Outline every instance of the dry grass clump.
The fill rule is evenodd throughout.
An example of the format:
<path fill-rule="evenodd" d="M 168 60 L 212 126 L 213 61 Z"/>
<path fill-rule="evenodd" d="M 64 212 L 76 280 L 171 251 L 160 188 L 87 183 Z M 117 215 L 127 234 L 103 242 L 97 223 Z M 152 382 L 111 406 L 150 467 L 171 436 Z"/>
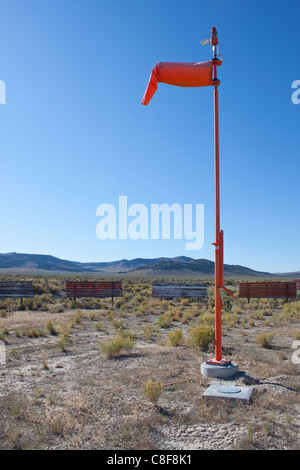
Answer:
<path fill-rule="evenodd" d="M 64 305 L 63 305 L 60 303 L 56 303 L 54 304 L 49 306 L 48 309 L 49 312 L 54 314 L 55 313 L 63 313 L 65 309 Z"/>
<path fill-rule="evenodd" d="M 99 331 L 104 331 L 104 327 L 103 322 L 100 321 L 96 323 L 95 326 L 96 330 Z"/>
<path fill-rule="evenodd" d="M 49 320 L 46 324 L 46 329 L 50 335 L 55 335 L 57 334 L 57 330 L 52 322 L 52 321 Z"/>
<path fill-rule="evenodd" d="M 289 302 L 284 304 L 282 308 L 282 312 L 279 317 L 279 320 L 284 321 L 290 321 L 294 319 L 300 318 L 300 301 L 296 301 L 298 302 Z"/>
<path fill-rule="evenodd" d="M 1 308 L 0 311 L 0 317 L 6 317 L 7 313 L 7 309 L 5 308 Z"/>
<path fill-rule="evenodd" d="M 59 349 L 61 349 L 62 352 L 66 352 L 67 350 L 66 348 L 68 344 L 69 344 L 71 340 L 70 337 L 70 333 L 71 325 L 67 324 L 62 324 L 59 326 L 60 334 L 61 332 L 61 336 L 57 341 L 57 345 Z"/>
<path fill-rule="evenodd" d="M 296 331 L 295 330 L 294 335 L 295 340 L 300 340 L 300 331 Z"/>
<path fill-rule="evenodd" d="M 157 381 L 149 380 L 142 385 L 142 390 L 143 394 L 153 405 L 157 406 L 160 397 L 161 397 L 163 390 L 163 386 L 161 382 Z"/>
<path fill-rule="evenodd" d="M 223 324 L 229 327 L 233 327 L 240 323 L 240 317 L 238 314 L 230 312 L 225 312 L 222 316 Z"/>
<path fill-rule="evenodd" d="M 271 344 L 274 337 L 274 335 L 270 333 L 261 333 L 256 339 L 256 343 L 260 346 L 264 348 L 270 349 L 272 344 Z"/>
<path fill-rule="evenodd" d="M 210 325 L 214 325 L 215 321 L 215 314 L 207 310 L 203 310 L 205 311 L 199 316 L 198 321 L 199 324 Z"/>
<path fill-rule="evenodd" d="M 72 319 L 72 325 L 76 326 L 77 324 L 77 326 L 81 324 L 83 320 L 83 318 L 82 313 L 80 309 L 77 309 L 75 314 Z"/>
<path fill-rule="evenodd" d="M 132 338 L 128 337 L 125 338 L 121 337 L 116 337 L 118 338 L 111 339 L 105 340 L 107 341 L 100 342 L 100 347 L 101 351 L 105 354 L 107 358 L 110 358 L 119 356 L 121 351 L 123 350 L 128 351 L 132 349 L 134 345 L 134 342 Z"/>
<path fill-rule="evenodd" d="M 166 312 L 158 317 L 158 326 L 162 328 L 166 328 L 170 326 L 172 322 L 172 316 L 171 312 Z"/>
<path fill-rule="evenodd" d="M 111 323 L 116 330 L 120 330 L 124 328 L 124 326 L 122 320 L 119 318 L 115 318 L 115 317 L 111 315 L 110 318 L 109 317 Z"/>
<path fill-rule="evenodd" d="M 155 337 L 157 333 L 157 329 L 154 325 L 150 324 L 148 324 L 144 326 L 143 329 L 144 336 L 145 336 L 147 340 L 151 341 Z"/>
<path fill-rule="evenodd" d="M 44 336 L 44 331 L 40 329 L 32 328 L 26 328 L 22 330 L 22 335 L 29 338 L 37 338 L 41 336 Z"/>
<path fill-rule="evenodd" d="M 190 343 L 193 348 L 198 348 L 203 351 L 207 350 L 208 345 L 214 341 L 215 333 L 213 328 L 208 326 L 194 325 L 196 326 L 192 327 L 189 333 L 189 339 Z"/>
<path fill-rule="evenodd" d="M 175 331 L 169 332 L 168 337 L 169 344 L 172 346 L 177 346 L 181 345 L 184 341 L 184 337 L 183 332 L 181 329 L 177 329 L 173 330 Z"/>

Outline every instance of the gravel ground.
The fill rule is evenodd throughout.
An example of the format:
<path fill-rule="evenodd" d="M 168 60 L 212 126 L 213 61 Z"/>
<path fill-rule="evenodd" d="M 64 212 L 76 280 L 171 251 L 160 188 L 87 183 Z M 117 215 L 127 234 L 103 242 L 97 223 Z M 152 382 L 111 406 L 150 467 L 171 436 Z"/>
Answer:
<path fill-rule="evenodd" d="M 299 365 L 292 362 L 294 332 L 300 329 L 300 319 L 294 319 L 287 323 L 266 326 L 262 320 L 256 320 L 253 326 L 237 325 L 223 330 L 223 344 L 224 354 L 239 365 L 239 373 L 234 384 L 254 387 L 250 404 L 227 400 L 207 400 L 202 395 L 211 382 L 200 375 L 200 363 L 213 355 L 213 348 L 205 352 L 190 347 L 188 343 L 173 348 L 168 342 L 168 332 L 181 327 L 186 339 L 190 325 L 174 321 L 168 328 L 158 328 L 151 339 L 145 337 L 145 325 L 157 325 L 157 314 L 153 312 L 137 316 L 128 311 L 124 313 L 116 309 L 112 314 L 123 322 L 123 331 L 135 331 L 134 348 L 116 357 L 108 358 L 101 350 L 100 343 L 118 334 L 107 312 L 81 309 L 78 321 L 74 323 L 74 309 L 58 314 L 43 312 L 14 312 L 0 319 L 0 330 L 6 330 L 6 365 L 0 365 L 0 395 L 1 437 L 0 444 L 2 449 L 59 449 L 174 450 L 299 449 L 300 410 L 299 389 Z M 163 383 L 163 392 L 156 406 L 146 399 L 141 386 L 150 379 Z M 265 349 L 258 346 L 255 339 L 263 331 L 273 332 L 274 340 L 271 348 Z M 64 348 L 59 344 L 65 327 L 72 322 Z M 56 334 L 45 333 L 45 325 L 50 321 L 57 326 Z M 30 337 L 30 328 L 38 330 L 37 337 Z"/>

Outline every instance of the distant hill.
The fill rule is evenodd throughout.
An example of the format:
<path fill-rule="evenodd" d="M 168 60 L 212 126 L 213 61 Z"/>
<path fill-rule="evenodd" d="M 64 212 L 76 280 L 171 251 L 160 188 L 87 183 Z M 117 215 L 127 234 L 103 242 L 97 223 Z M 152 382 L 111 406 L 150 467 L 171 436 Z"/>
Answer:
<path fill-rule="evenodd" d="M 207 277 L 214 277 L 214 262 L 206 259 L 201 259 L 184 262 L 177 261 L 174 259 L 165 259 L 146 267 L 142 267 L 135 269 L 135 274 L 139 273 L 140 275 L 163 276 L 187 276 L 200 277 L 198 276 Z M 224 276 L 233 278 L 240 277 L 248 278 L 249 277 L 271 277 L 273 274 L 266 272 L 259 272 L 246 267 L 235 265 L 228 265 L 224 264 Z"/>
<path fill-rule="evenodd" d="M 69 273 L 76 274 L 97 274 L 102 275 L 125 274 L 138 276 L 175 277 L 199 277 L 214 278 L 214 262 L 206 259 L 195 259 L 183 256 L 168 258 L 163 257 L 151 259 L 138 258 L 130 260 L 123 259 L 118 261 L 106 262 L 96 262 L 84 263 L 60 259 L 56 257 L 48 255 L 12 253 L 0 254 L 0 273 L 25 274 L 65 274 Z M 224 264 L 224 276 L 234 278 L 278 278 L 283 277 L 296 278 L 300 278 L 300 271 L 293 273 L 273 273 L 256 271 L 246 267 L 237 265 L 230 265 Z"/>
<path fill-rule="evenodd" d="M 31 273 L 35 271 L 56 272 L 85 272 L 86 269 L 78 262 L 74 262 L 60 259 L 49 255 L 28 254 L 10 253 L 0 254 L 0 270 L 10 272 L 19 272 L 23 273 L 27 272 Z"/>

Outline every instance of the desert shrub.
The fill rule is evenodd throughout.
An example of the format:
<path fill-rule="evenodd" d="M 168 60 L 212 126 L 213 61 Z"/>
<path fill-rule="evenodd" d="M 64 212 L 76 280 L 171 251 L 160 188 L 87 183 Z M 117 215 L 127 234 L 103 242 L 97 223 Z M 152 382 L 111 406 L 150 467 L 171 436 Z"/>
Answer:
<path fill-rule="evenodd" d="M 118 318 L 111 317 L 111 320 L 110 320 L 115 329 L 119 330 L 124 328 L 124 326 L 121 320 Z"/>
<path fill-rule="evenodd" d="M 231 313 L 234 314 L 238 314 L 236 315 L 242 314 L 244 310 L 241 306 L 237 305 L 233 305 L 232 310 L 231 308 Z"/>
<path fill-rule="evenodd" d="M 75 309 L 77 306 L 77 304 L 75 300 L 71 298 L 70 299 L 66 299 L 66 307 L 70 309 Z"/>
<path fill-rule="evenodd" d="M 172 321 L 172 316 L 170 312 L 166 312 L 158 317 L 158 323 L 159 327 L 164 328 L 165 328 L 171 325 Z"/>
<path fill-rule="evenodd" d="M 59 327 L 61 335 L 57 342 L 57 346 L 64 352 L 66 351 L 66 346 L 70 343 L 70 339 L 69 335 L 70 331 L 70 325 L 68 324 L 61 324 Z"/>
<path fill-rule="evenodd" d="M 254 298 L 250 299 L 249 305 L 251 308 L 252 309 L 256 309 L 260 308 L 260 300 L 256 299 L 257 298 Z"/>
<path fill-rule="evenodd" d="M 144 315 L 146 311 L 146 307 L 144 306 L 139 306 L 134 309 L 134 313 L 136 317 L 138 317 Z"/>
<path fill-rule="evenodd" d="M 226 312 L 222 315 L 224 323 L 225 324 L 230 327 L 232 327 L 239 323 L 240 321 L 240 319 L 238 315 L 233 313 Z"/>
<path fill-rule="evenodd" d="M 151 297 L 152 295 L 152 287 L 149 288 L 148 286 L 145 290 L 144 288 L 143 294 L 147 297 Z"/>
<path fill-rule="evenodd" d="M 132 340 L 135 340 L 137 334 L 136 331 L 132 331 L 125 329 L 121 328 L 119 331 L 119 334 L 121 338 L 128 338 Z"/>
<path fill-rule="evenodd" d="M 96 312 L 91 312 L 90 315 L 90 319 L 91 321 L 95 321 L 97 319 L 97 315 Z"/>
<path fill-rule="evenodd" d="M 162 382 L 149 380 L 142 385 L 142 391 L 144 395 L 150 402 L 156 406 L 161 395 L 163 391 L 163 387 Z"/>
<path fill-rule="evenodd" d="M 120 306 L 120 310 L 123 314 L 127 312 L 127 307 L 125 303 Z"/>
<path fill-rule="evenodd" d="M 15 309 L 20 309 L 20 301 L 21 300 L 17 299 L 8 298 L 1 302 L 1 309 L 5 309 L 8 311 L 17 310 Z"/>
<path fill-rule="evenodd" d="M 190 343 L 192 347 L 201 349 L 202 350 L 206 350 L 209 344 L 214 341 L 214 337 L 215 335 L 214 330 L 212 327 L 201 325 L 197 325 L 193 327 L 192 328 L 189 333 L 189 337 Z"/>
<path fill-rule="evenodd" d="M 0 317 L 6 317 L 7 313 L 7 310 L 5 309 L 0 309 Z"/>
<path fill-rule="evenodd" d="M 43 367 L 45 370 L 49 370 L 49 366 L 47 357 L 44 354 L 42 358 L 42 363 Z"/>
<path fill-rule="evenodd" d="M 182 316 L 181 321 L 184 325 L 185 324 L 192 318 L 193 318 L 193 315 L 189 312 L 185 312 Z"/>
<path fill-rule="evenodd" d="M 169 333 L 168 335 L 168 339 L 169 343 L 173 346 L 177 346 L 183 343 L 184 339 L 183 333 L 182 330 L 178 329 L 173 330 L 175 331 Z"/>
<path fill-rule="evenodd" d="M 209 325 L 214 325 L 215 321 L 215 314 L 207 311 L 204 314 L 199 317 L 199 322 L 200 324 Z"/>
<path fill-rule="evenodd" d="M 280 317 L 281 320 L 290 321 L 291 319 L 300 318 L 300 301 L 296 301 L 298 302 L 285 303 L 283 306 L 282 310 L 282 314 Z"/>
<path fill-rule="evenodd" d="M 61 286 L 55 282 L 53 281 L 51 282 L 49 282 L 49 289 L 52 294 L 59 294 L 61 290 Z"/>
<path fill-rule="evenodd" d="M 264 316 L 271 316 L 273 312 L 271 308 L 267 307 L 268 308 L 264 308 L 263 313 Z"/>
<path fill-rule="evenodd" d="M 43 293 L 45 292 L 45 288 L 42 284 L 38 283 L 33 283 L 33 287 L 34 291 L 39 293 Z"/>
<path fill-rule="evenodd" d="M 295 331 L 294 333 L 294 337 L 296 340 L 300 340 L 300 331 Z"/>
<path fill-rule="evenodd" d="M 161 300 L 160 305 L 162 309 L 166 309 L 168 306 L 168 301 L 166 300 Z"/>
<path fill-rule="evenodd" d="M 22 333 L 24 334 L 22 335 L 30 338 L 37 338 L 42 335 L 41 334 L 39 330 L 38 332 L 35 328 L 25 328 Z"/>
<path fill-rule="evenodd" d="M 20 306 L 20 310 L 30 310 L 34 311 L 38 310 L 45 311 L 49 309 L 49 304 L 52 305 L 53 303 L 53 299 L 51 294 L 47 294 L 45 293 L 41 295 L 36 295 L 32 298 L 24 298 L 23 301 L 23 305 Z"/>
<path fill-rule="evenodd" d="M 49 308 L 48 308 L 50 313 L 63 313 L 64 311 L 64 307 L 63 305 L 59 303 L 55 303 L 55 304 L 49 306 Z"/>
<path fill-rule="evenodd" d="M 21 356 L 20 351 L 16 350 L 17 349 L 12 349 L 9 354 L 9 357 L 13 357 L 15 359 L 19 359 Z"/>
<path fill-rule="evenodd" d="M 157 330 L 156 329 L 153 325 L 145 325 L 143 329 L 145 337 L 149 340 L 152 340 L 155 335 Z"/>
<path fill-rule="evenodd" d="M 107 340 L 103 342 L 100 343 L 100 348 L 103 353 L 109 358 L 113 357 L 117 357 L 120 353 L 123 348 L 127 351 L 132 349 L 133 347 L 134 341 L 130 338 L 126 338 L 118 337 L 111 340 Z"/>
<path fill-rule="evenodd" d="M 260 320 L 263 318 L 263 312 L 261 311 L 255 311 L 257 312 L 253 312 L 250 316 L 251 319 L 255 319 Z"/>
<path fill-rule="evenodd" d="M 274 337 L 274 335 L 270 333 L 261 333 L 256 339 L 256 343 L 260 346 L 264 348 L 271 348 L 271 344 Z"/>
<path fill-rule="evenodd" d="M 73 317 L 72 319 L 72 323 L 75 325 L 77 325 L 81 324 L 83 319 L 82 318 L 81 310 L 79 309 L 77 309 L 76 313 Z"/>
<path fill-rule="evenodd" d="M 39 300 L 44 303 L 51 303 L 49 304 L 53 303 L 53 298 L 51 294 L 43 293 L 43 294 L 39 296 L 35 296 L 35 297 L 39 297 Z"/>
<path fill-rule="evenodd" d="M 49 320 L 46 324 L 46 330 L 50 333 L 48 334 L 55 335 L 57 334 L 57 332 L 52 322 L 50 321 Z"/>
<path fill-rule="evenodd" d="M 96 330 L 97 328 L 97 331 L 102 331 L 104 330 L 103 323 L 99 321 L 99 323 L 98 321 L 95 325 Z"/>
<path fill-rule="evenodd" d="M 126 299 L 122 298 L 116 301 L 116 307 L 119 308 L 125 304 L 125 300 Z"/>
<path fill-rule="evenodd" d="M 8 330 L 4 330 L 0 331 L 0 340 L 4 342 L 5 343 L 7 343 L 6 336 L 7 333 L 8 335 Z"/>
<path fill-rule="evenodd" d="M 69 343 L 70 341 L 69 335 L 68 333 L 64 333 L 58 340 L 57 342 L 57 346 L 62 350 L 60 351 L 66 352 L 66 347 Z"/>
<path fill-rule="evenodd" d="M 136 302 L 140 302 L 139 303 L 143 301 L 143 297 L 140 293 L 138 294 L 137 294 L 135 298 Z"/>

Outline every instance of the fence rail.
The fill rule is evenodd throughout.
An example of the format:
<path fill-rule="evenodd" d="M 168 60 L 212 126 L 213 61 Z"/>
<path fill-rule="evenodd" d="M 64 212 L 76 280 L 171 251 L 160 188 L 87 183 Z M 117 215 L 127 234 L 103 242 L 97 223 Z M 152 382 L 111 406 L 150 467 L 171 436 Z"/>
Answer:
<path fill-rule="evenodd" d="M 296 298 L 297 293 L 296 286 L 296 282 L 246 282 L 239 284 L 239 298 L 247 298 L 248 300 L 251 298 Z"/>
<path fill-rule="evenodd" d="M 205 284 L 185 283 L 175 283 L 157 282 L 153 282 L 152 287 L 152 296 L 155 298 L 173 299 L 174 298 L 185 298 L 196 299 L 207 298 L 207 287 Z"/>

